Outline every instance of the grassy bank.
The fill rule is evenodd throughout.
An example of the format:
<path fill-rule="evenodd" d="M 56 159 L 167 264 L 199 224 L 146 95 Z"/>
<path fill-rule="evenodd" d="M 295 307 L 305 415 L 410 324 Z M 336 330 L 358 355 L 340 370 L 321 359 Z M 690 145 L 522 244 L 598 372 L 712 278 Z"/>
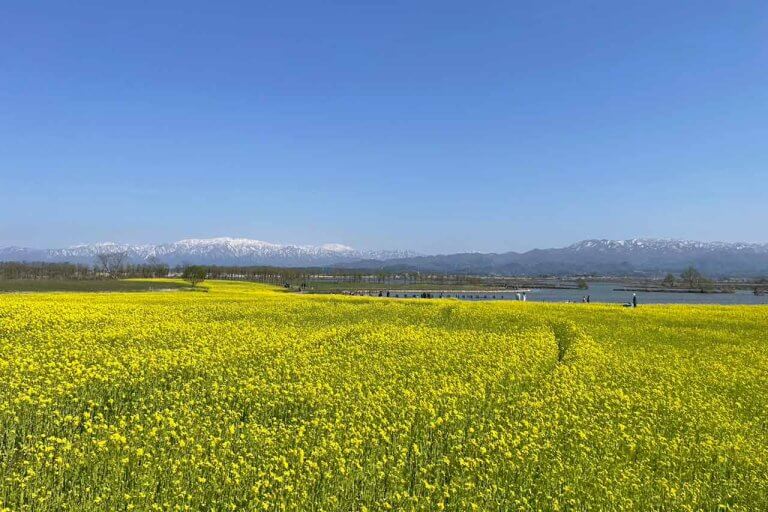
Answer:
<path fill-rule="evenodd" d="M 0 279 L 0 293 L 27 292 L 127 292 L 152 291 L 187 288 L 190 286 L 186 283 L 173 280 L 127 280 L 111 279 L 77 280 L 55 279 Z"/>

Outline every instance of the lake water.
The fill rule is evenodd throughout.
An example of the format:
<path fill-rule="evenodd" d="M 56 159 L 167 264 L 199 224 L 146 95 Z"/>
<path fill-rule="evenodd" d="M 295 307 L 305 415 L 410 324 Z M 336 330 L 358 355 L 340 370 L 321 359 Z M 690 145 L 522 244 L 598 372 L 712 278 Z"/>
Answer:
<path fill-rule="evenodd" d="M 591 302 L 604 303 L 626 303 L 631 301 L 633 292 L 629 291 L 615 291 L 614 288 L 623 287 L 617 283 L 598 283 L 589 283 L 589 289 L 585 290 L 563 289 L 533 289 L 525 294 L 528 301 L 553 302 L 582 302 L 582 298 L 588 294 Z M 741 290 L 734 293 L 722 294 L 646 292 L 636 292 L 639 305 L 646 304 L 725 304 L 768 304 L 768 295 L 757 296 L 747 290 Z M 450 294 L 450 296 L 464 300 L 517 300 L 516 293 L 492 292 L 484 292 L 480 294 Z M 438 294 L 433 294 L 433 298 L 439 298 Z M 397 291 L 392 291 L 393 296 Z"/>
<path fill-rule="evenodd" d="M 740 290 L 733 293 L 721 294 L 646 292 L 634 292 L 637 294 L 638 304 L 663 304 L 668 303 L 691 304 L 768 304 L 768 295 L 757 296 L 750 290 Z M 616 283 L 590 283 L 588 290 L 535 289 L 527 294 L 527 300 L 551 302 L 581 302 L 583 296 L 589 294 L 591 302 L 614 303 L 626 303 L 631 301 L 633 292 L 628 291 L 617 291 L 613 290 L 623 286 Z"/>

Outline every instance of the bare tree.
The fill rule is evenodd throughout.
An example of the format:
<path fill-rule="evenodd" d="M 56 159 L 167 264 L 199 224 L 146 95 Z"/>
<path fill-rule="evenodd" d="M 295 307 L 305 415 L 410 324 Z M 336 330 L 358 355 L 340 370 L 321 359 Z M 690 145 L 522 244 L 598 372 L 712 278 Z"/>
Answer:
<path fill-rule="evenodd" d="M 688 268 L 684 270 L 681 274 L 681 279 L 687 284 L 689 288 L 693 288 L 698 287 L 701 282 L 703 277 L 699 271 L 693 266 L 689 266 Z"/>
<path fill-rule="evenodd" d="M 110 278 L 114 278 L 118 277 L 120 271 L 127 258 L 127 253 L 123 251 L 121 252 L 100 253 L 96 256 L 98 265 L 100 266 L 102 270 L 108 274 Z"/>
<path fill-rule="evenodd" d="M 206 267 L 201 266 L 189 266 L 185 268 L 182 275 L 182 279 L 187 281 L 194 287 L 199 283 L 205 280 L 207 276 L 207 271 Z"/>
<path fill-rule="evenodd" d="M 155 255 L 150 255 L 146 260 L 146 265 L 152 277 L 166 277 L 169 272 L 169 268 L 167 264 L 161 262 Z"/>

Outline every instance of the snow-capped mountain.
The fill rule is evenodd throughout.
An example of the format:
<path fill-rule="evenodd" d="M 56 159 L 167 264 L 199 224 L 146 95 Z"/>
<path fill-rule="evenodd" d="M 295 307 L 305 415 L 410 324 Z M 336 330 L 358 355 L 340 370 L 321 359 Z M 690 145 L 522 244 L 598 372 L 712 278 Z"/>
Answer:
<path fill-rule="evenodd" d="M 579 252 L 589 251 L 608 252 L 652 252 L 679 253 L 701 251 L 705 252 L 724 251 L 750 251 L 758 253 L 768 252 L 768 244 L 713 242 L 705 242 L 686 240 L 650 238 L 636 238 L 625 240 L 592 239 L 580 241 L 565 248 Z"/>
<path fill-rule="evenodd" d="M 423 271 L 472 274 L 524 275 L 528 276 L 590 274 L 627 276 L 636 274 L 657 275 L 669 272 L 679 272 L 692 265 L 710 276 L 759 276 L 768 275 L 768 244 L 708 242 L 643 238 L 625 240 L 585 240 L 563 248 L 547 249 L 536 249 L 522 253 L 512 252 L 497 254 L 470 253 L 446 255 L 413 257 L 387 261 L 385 267 L 415 269 Z M 377 264 L 367 264 L 370 269 Z"/>
<path fill-rule="evenodd" d="M 618 275 L 647 274 L 656 275 L 667 272 L 679 272 L 691 265 L 710 276 L 768 276 L 768 244 L 711 242 L 642 238 L 623 240 L 585 240 L 563 248 L 549 249 L 536 249 L 522 253 L 510 252 L 498 254 L 467 253 L 432 256 L 420 256 L 408 251 L 371 251 L 354 249 L 341 244 L 305 245 L 288 245 L 241 238 L 213 238 L 209 239 L 189 239 L 161 245 L 105 243 L 80 245 L 67 248 L 42 250 L 17 247 L 0 248 L 0 261 L 65 261 L 92 264 L 99 253 L 126 252 L 130 262 L 139 263 L 154 259 L 172 265 L 187 263 L 230 265 L 318 266 L 332 265 L 370 269 L 392 269 L 471 274 L 528 275 L 562 275 L 585 274 Z"/>
<path fill-rule="evenodd" d="M 286 245 L 250 239 L 221 237 L 208 239 L 186 239 L 171 243 L 155 245 L 145 244 L 126 244 L 110 242 L 77 245 L 60 249 L 35 249 L 16 247 L 0 248 L 0 260 L 9 261 L 34 261 L 86 263 L 93 263 L 98 254 L 104 253 L 125 252 L 130 262 L 139 263 L 153 259 L 170 264 L 189 263 L 229 265 L 269 265 L 292 266 L 330 265 L 366 259 L 381 260 L 413 256 L 416 254 L 408 251 L 381 251 L 357 250 L 345 245 L 331 243 L 317 246 L 307 245 Z"/>
<path fill-rule="evenodd" d="M 715 242 L 705 242 L 686 240 L 643 238 L 624 240 L 585 240 L 562 249 L 558 256 L 569 259 L 574 263 L 587 263 L 597 267 L 621 266 L 634 272 L 676 272 L 692 265 L 709 274 L 717 276 L 740 275 L 759 275 L 768 274 L 768 244 Z"/>

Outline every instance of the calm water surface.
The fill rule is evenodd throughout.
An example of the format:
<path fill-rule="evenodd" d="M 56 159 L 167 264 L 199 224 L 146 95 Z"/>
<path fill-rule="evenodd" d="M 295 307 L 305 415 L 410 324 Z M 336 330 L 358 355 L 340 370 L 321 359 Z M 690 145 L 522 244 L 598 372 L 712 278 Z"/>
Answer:
<path fill-rule="evenodd" d="M 722 294 L 645 292 L 637 292 L 638 304 L 721 304 L 725 305 L 748 304 L 768 304 L 768 295 L 757 296 L 747 290 L 741 290 L 734 293 Z M 590 283 L 588 290 L 554 289 L 533 289 L 525 295 L 528 301 L 552 302 L 582 302 L 582 298 L 588 294 L 591 302 L 610 303 L 627 303 L 631 301 L 633 292 L 613 290 L 623 285 L 615 283 L 599 283 Z M 489 292 L 481 294 L 451 294 L 450 296 L 465 300 L 517 300 L 516 294 L 510 293 Z M 438 298 L 437 293 L 432 296 Z"/>
<path fill-rule="evenodd" d="M 740 290 L 733 293 L 723 294 L 679 293 L 651 292 L 636 292 L 639 304 L 660 304 L 669 303 L 692 304 L 768 304 L 768 295 L 757 296 L 747 290 Z M 528 300 L 551 302 L 581 302 L 583 296 L 589 294 L 591 302 L 616 303 L 626 303 L 631 301 L 633 292 L 613 290 L 623 285 L 613 283 L 590 283 L 588 290 L 535 289 L 527 294 Z"/>

